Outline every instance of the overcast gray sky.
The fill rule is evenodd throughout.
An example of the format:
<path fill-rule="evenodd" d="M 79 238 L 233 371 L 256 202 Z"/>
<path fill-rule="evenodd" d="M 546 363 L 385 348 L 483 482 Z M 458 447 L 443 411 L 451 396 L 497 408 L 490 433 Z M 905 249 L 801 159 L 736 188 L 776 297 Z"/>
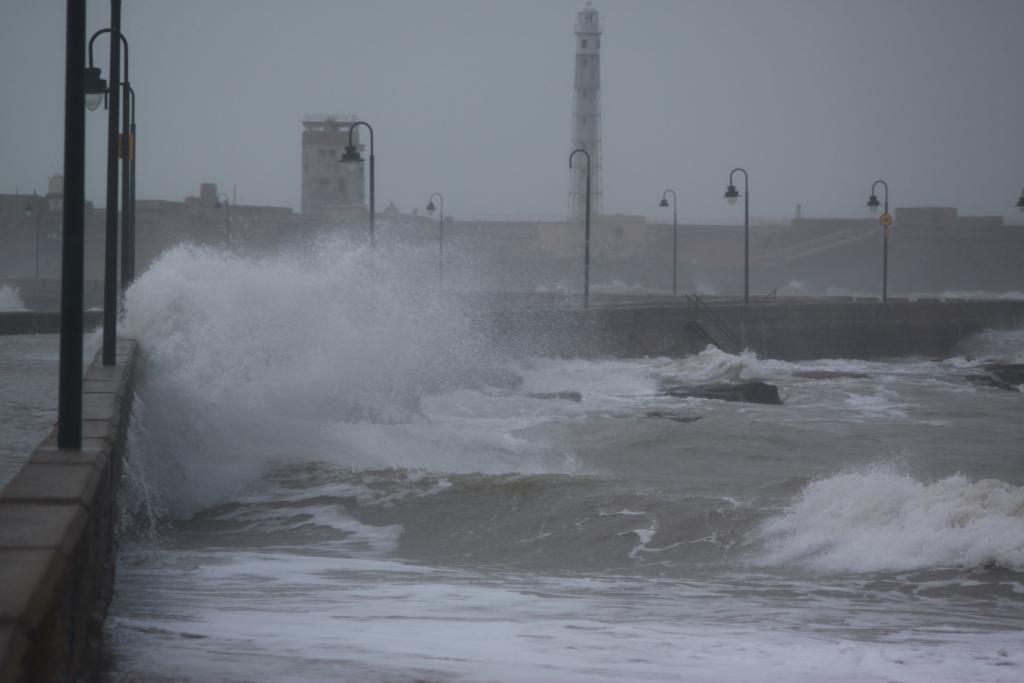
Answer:
<path fill-rule="evenodd" d="M 595 0 L 603 23 L 602 84 L 605 211 L 671 218 L 656 206 L 664 188 L 676 188 L 683 222 L 737 222 L 743 211 L 722 201 L 729 170 L 738 165 L 750 170 L 752 215 L 787 220 L 799 202 L 808 216 L 861 216 L 872 180 L 887 179 L 893 206 L 956 205 L 964 214 L 1000 214 L 1019 222 L 1014 204 L 1024 185 L 1024 0 Z M 435 190 L 445 194 L 447 211 L 459 218 L 563 218 L 567 212 L 575 16 L 585 0 L 124 0 L 123 24 L 131 49 L 131 77 L 138 96 L 138 197 L 181 200 L 205 180 L 238 190 L 239 203 L 299 206 L 301 118 L 307 113 L 357 114 L 375 126 L 379 209 L 392 199 L 404 211 L 423 206 Z M 46 177 L 62 168 L 64 3 L 59 0 L 4 0 L 0 5 L 0 192 L 45 190 Z M 104 204 L 105 118 L 93 111 L 88 122 L 88 199 Z M 90 32 L 109 24 L 109 2 L 89 1 Z M 107 70 L 107 42 L 99 39 L 96 60 Z"/>

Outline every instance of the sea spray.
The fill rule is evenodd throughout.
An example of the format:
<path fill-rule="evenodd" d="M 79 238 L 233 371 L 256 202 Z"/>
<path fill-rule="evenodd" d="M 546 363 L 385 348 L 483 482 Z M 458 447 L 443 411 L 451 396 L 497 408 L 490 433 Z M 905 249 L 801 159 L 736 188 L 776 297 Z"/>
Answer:
<path fill-rule="evenodd" d="M 133 399 L 127 435 L 123 466 L 124 484 L 120 491 L 118 528 L 120 536 L 128 538 L 142 538 L 151 542 L 156 540 L 160 525 L 167 515 L 167 501 L 152 482 L 167 478 L 152 476 L 167 466 L 174 466 L 171 462 L 148 458 L 150 454 L 147 448 L 146 413 L 143 399 L 136 394 Z"/>
<path fill-rule="evenodd" d="M 473 383 L 493 363 L 484 340 L 453 300 L 436 291 L 436 280 L 401 253 L 385 255 L 354 247 L 342 238 L 325 238 L 312 249 L 259 259 L 244 258 L 221 251 L 181 245 L 164 253 L 127 293 L 126 331 L 138 339 L 144 360 L 143 378 L 138 390 L 146 409 L 146 428 L 137 447 L 147 453 L 139 462 L 160 463 L 156 486 L 165 492 L 171 514 L 184 515 L 221 500 L 277 464 L 322 459 L 355 467 L 430 466 L 417 460 L 418 453 L 383 449 L 361 437 L 351 438 L 346 425 L 399 423 L 422 419 L 418 402 L 426 394 Z"/>
<path fill-rule="evenodd" d="M 24 304 L 20 297 L 20 291 L 18 288 L 5 285 L 0 287 L 0 312 L 23 312 L 28 310 Z"/>

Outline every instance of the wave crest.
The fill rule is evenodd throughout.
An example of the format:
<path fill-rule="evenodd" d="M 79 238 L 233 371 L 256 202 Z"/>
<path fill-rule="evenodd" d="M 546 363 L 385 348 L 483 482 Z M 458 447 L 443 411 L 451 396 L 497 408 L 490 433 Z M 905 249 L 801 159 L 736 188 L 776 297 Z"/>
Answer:
<path fill-rule="evenodd" d="M 810 483 L 782 514 L 766 520 L 755 534 L 763 552 L 755 563 L 763 565 L 800 565 L 818 570 L 861 572 L 997 565 L 1024 572 L 1024 489 L 995 479 L 972 481 L 960 474 L 925 483 L 881 467 L 862 472 L 844 473 Z"/>

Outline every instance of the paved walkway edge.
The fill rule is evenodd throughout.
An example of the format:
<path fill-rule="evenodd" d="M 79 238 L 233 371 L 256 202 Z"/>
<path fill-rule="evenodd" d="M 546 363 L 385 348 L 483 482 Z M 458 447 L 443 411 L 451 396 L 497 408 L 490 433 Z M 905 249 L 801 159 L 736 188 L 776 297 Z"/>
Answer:
<path fill-rule="evenodd" d="M 0 494 L 0 683 L 78 680 L 88 648 L 99 641 L 114 582 L 118 490 L 132 400 L 136 350 L 134 340 L 122 339 L 117 342 L 117 365 L 103 367 L 99 354 L 86 371 L 83 387 L 83 441 L 81 450 L 58 449 L 55 426 Z"/>

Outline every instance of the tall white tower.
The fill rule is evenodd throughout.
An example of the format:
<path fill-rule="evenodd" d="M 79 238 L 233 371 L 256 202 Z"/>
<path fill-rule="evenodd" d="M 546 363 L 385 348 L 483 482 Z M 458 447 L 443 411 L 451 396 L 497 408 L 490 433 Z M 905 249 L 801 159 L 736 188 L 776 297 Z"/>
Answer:
<path fill-rule="evenodd" d="M 570 151 L 582 148 L 589 153 L 591 160 L 591 215 L 600 215 L 602 206 L 602 173 L 600 97 L 600 42 L 601 28 L 597 12 L 588 0 L 584 9 L 578 13 L 575 29 L 576 52 L 575 63 L 572 147 Z M 569 210 L 571 220 L 582 219 L 585 213 L 587 164 L 584 158 L 577 156 L 571 174 Z"/>

